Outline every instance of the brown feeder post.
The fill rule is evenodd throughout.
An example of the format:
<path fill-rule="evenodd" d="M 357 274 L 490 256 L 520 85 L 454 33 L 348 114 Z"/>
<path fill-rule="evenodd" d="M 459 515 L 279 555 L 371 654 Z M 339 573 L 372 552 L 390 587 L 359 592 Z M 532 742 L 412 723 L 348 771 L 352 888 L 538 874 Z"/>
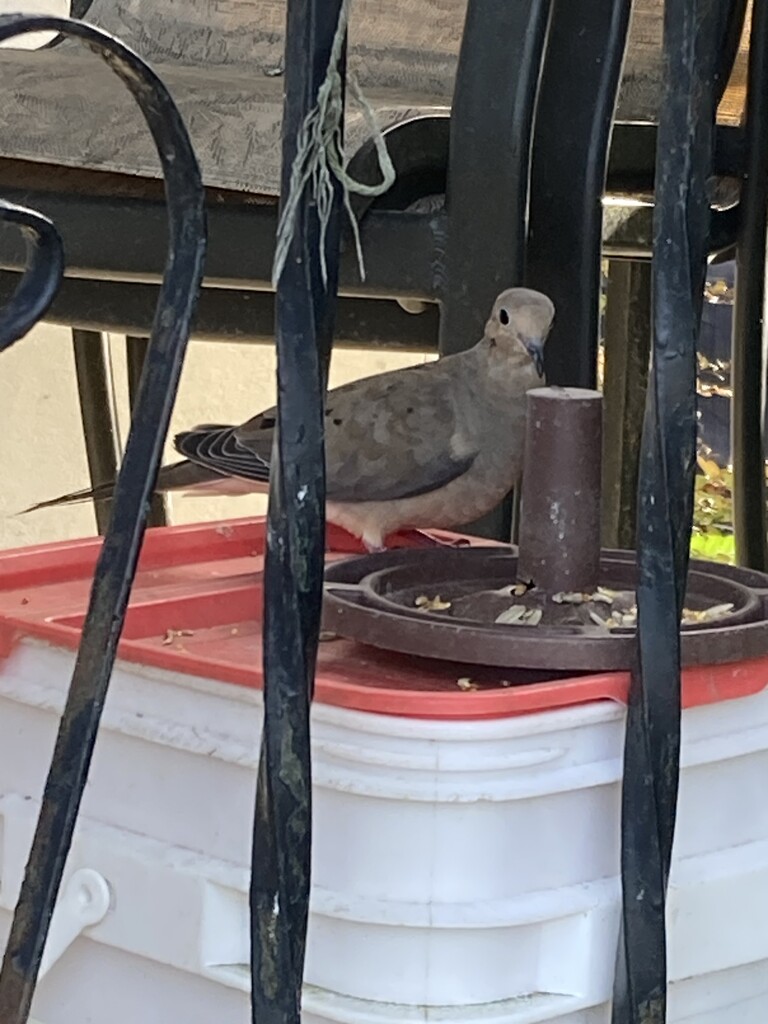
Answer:
<path fill-rule="evenodd" d="M 532 390 L 527 394 L 525 457 L 522 484 L 518 572 L 519 580 L 532 581 L 536 588 L 548 592 L 594 592 L 599 582 L 601 526 L 601 458 L 603 402 L 601 392 L 577 388 L 545 387 Z"/>

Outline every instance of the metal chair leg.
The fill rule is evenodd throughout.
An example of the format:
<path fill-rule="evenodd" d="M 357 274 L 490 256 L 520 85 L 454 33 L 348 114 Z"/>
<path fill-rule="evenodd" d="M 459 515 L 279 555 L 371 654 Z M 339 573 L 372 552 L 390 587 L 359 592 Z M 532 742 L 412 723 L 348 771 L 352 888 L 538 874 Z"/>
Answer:
<path fill-rule="evenodd" d="M 732 350 L 732 439 L 734 522 L 737 562 L 763 571 L 768 564 L 766 525 L 765 452 L 762 431 L 763 346 L 766 254 L 766 231 L 768 223 L 768 33 L 768 12 L 763 3 L 753 5 L 746 114 L 747 172 L 742 188 L 738 243 Z"/>
<path fill-rule="evenodd" d="M 113 480 L 117 472 L 117 453 L 115 427 L 110 400 L 107 371 L 103 345 L 103 337 L 100 333 L 86 330 L 73 329 L 72 334 L 77 384 L 91 486 Z M 101 536 L 106 532 L 110 514 L 111 499 L 102 499 L 94 502 L 94 506 L 98 531 Z"/>
<path fill-rule="evenodd" d="M 635 547 L 639 458 L 638 440 L 642 432 L 648 377 L 652 330 L 651 319 L 651 264 L 647 261 L 615 261 L 610 261 L 605 319 L 604 423 L 603 438 L 603 542 L 604 547 L 631 549 Z"/>
<path fill-rule="evenodd" d="M 619 85 L 631 4 L 626 0 L 592 0 L 588 3 L 554 0 L 551 24 L 539 93 L 532 156 L 530 210 L 526 282 L 551 296 L 557 312 L 545 355 L 548 383 L 591 388 L 595 387 L 599 325 L 600 264 L 603 220 L 602 202 L 614 108 Z"/>
<path fill-rule="evenodd" d="M 129 404 L 132 412 L 134 407 L 149 344 L 149 338 L 128 335 L 126 339 L 127 373 L 128 377 Z M 147 522 L 149 526 L 167 526 L 167 511 L 163 495 L 155 493 L 152 498 Z"/>
<path fill-rule="evenodd" d="M 512 5 L 505 0 L 469 0 L 455 88 L 450 127 L 450 145 L 446 205 L 448 220 L 444 278 L 442 289 L 439 344 L 441 356 L 466 349 L 480 338 L 487 315 L 499 291 L 523 283 L 530 142 L 535 99 L 551 0 L 527 0 Z M 509 541 L 511 532 L 512 503 L 509 499 L 491 513 L 468 527 L 470 532 Z M 493 188 L 493 203 L 488 199 L 488 189 Z"/>

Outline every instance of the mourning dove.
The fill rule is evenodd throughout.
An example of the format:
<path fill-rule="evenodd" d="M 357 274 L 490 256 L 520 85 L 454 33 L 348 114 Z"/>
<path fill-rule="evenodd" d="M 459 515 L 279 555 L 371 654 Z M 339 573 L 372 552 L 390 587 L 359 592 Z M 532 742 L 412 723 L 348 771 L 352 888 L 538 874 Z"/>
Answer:
<path fill-rule="evenodd" d="M 381 550 L 387 536 L 402 531 L 461 526 L 489 512 L 515 485 L 522 469 L 526 392 L 543 383 L 543 347 L 554 317 L 554 306 L 547 296 L 529 289 L 515 288 L 504 291 L 497 299 L 481 340 L 471 349 L 430 362 L 358 380 L 328 392 L 325 411 L 327 519 L 362 540 L 368 550 Z M 173 443 L 185 460 L 159 470 L 156 490 L 230 495 L 265 491 L 268 486 L 276 411 L 273 407 L 238 426 L 206 425 L 178 434 Z M 39 503 L 35 509 L 111 495 L 112 484 Z"/>

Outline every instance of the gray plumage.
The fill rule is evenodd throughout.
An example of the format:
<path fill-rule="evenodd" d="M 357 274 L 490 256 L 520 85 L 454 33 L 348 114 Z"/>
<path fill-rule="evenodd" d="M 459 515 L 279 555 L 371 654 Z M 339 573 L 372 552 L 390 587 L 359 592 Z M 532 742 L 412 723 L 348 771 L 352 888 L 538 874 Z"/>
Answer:
<path fill-rule="evenodd" d="M 546 295 L 519 287 L 503 292 L 496 301 L 482 339 L 469 350 L 428 363 L 358 380 L 328 393 L 325 414 L 327 496 L 326 517 L 362 539 L 371 550 L 382 546 L 387 535 L 403 528 L 446 528 L 462 525 L 490 510 L 514 485 L 521 471 L 526 391 L 543 383 L 542 351 L 555 311 Z M 267 489 L 276 412 L 272 407 L 239 426 L 206 425 L 178 434 L 173 442 L 185 461 L 160 469 L 156 489 L 229 494 Z M 111 495 L 111 484 L 40 503 L 36 509 Z"/>

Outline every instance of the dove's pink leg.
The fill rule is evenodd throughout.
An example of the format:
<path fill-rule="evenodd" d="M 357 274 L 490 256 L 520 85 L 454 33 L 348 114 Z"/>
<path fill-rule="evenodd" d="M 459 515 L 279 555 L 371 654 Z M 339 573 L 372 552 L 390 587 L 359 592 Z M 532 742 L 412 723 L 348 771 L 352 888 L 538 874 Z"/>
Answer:
<path fill-rule="evenodd" d="M 438 548 L 442 547 L 455 548 L 469 546 L 470 541 L 465 538 L 450 540 L 441 539 L 418 529 L 404 529 L 388 535 L 381 544 L 375 544 L 357 537 L 351 532 L 339 526 L 329 523 L 328 527 L 327 546 L 329 550 L 343 551 L 352 553 L 362 548 L 370 553 L 375 553 L 398 548 Z"/>

